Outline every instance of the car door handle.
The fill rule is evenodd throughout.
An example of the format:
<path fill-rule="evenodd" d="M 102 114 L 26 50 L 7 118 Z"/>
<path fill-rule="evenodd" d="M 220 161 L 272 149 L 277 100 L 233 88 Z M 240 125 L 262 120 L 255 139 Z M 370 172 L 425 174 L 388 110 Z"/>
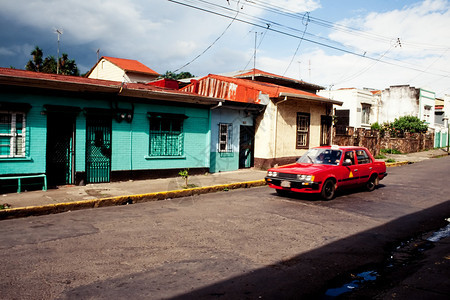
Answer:
<path fill-rule="evenodd" d="M 357 170 L 359 169 L 354 169 L 355 172 L 359 171 Z"/>

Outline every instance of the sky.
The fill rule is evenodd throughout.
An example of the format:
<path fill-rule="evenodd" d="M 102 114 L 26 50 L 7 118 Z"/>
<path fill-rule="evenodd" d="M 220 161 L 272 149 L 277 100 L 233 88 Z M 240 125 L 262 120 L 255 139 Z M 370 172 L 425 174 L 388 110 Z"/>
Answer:
<path fill-rule="evenodd" d="M 58 29 L 60 33 L 59 51 L 75 60 L 82 74 L 88 71 L 97 63 L 97 55 L 135 59 L 161 74 L 167 72 L 189 72 L 197 77 L 254 68 L 316 84 L 328 89 L 349 88 L 369 88 L 382 90 L 394 85 L 409 85 L 435 92 L 439 98 L 450 92 L 450 0 L 374 0 L 368 1 L 352 0 L 126 0 L 0 0 L 0 67 L 24 68 L 36 45 L 43 49 L 44 56 L 58 56 Z"/>

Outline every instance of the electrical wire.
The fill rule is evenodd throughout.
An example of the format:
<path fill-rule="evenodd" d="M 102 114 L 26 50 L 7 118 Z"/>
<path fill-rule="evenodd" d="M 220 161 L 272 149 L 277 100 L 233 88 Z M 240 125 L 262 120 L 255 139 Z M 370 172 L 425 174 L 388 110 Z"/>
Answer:
<path fill-rule="evenodd" d="M 174 73 L 175 73 L 186 67 L 195 61 L 203 55 L 211 48 L 214 46 L 217 41 L 219 41 L 231 26 L 234 22 L 239 14 L 239 7 L 237 7 L 236 14 L 235 16 L 228 25 L 222 33 L 215 39 L 213 43 L 208 46 L 204 51 L 195 57 L 190 61 L 174 71 Z M 179 3 L 175 1 L 174 1 L 170 1 L 172 2 Z M 239 6 L 239 2 L 238 0 L 238 4 Z"/>
<path fill-rule="evenodd" d="M 287 36 L 295 38 L 334 50 L 353 55 L 389 65 L 400 67 L 419 72 L 441 76 L 445 76 L 443 75 L 433 73 L 419 69 L 414 65 L 408 66 L 402 61 L 390 58 L 388 59 L 403 63 L 399 64 L 394 62 L 368 56 L 346 49 L 303 37 L 301 37 L 293 33 L 274 28 L 277 26 L 272 26 L 267 30 Z M 230 19 L 246 24 L 261 28 L 266 28 L 267 20 L 253 17 L 254 20 L 264 20 L 264 25 L 256 23 L 253 21 L 239 18 L 237 13 L 234 17 L 223 12 L 219 12 L 189 4 L 180 2 L 175 0 L 168 0 L 168 1 L 192 8 L 209 13 Z M 298 32 L 298 29 L 294 29 L 280 24 L 276 22 L 272 22 L 271 25 L 275 24 L 280 26 L 285 29 L 288 29 L 292 31 Z M 196 0 L 203 3 L 207 3 L 216 7 L 219 5 L 203 0 Z M 333 24 L 333 23 L 321 20 L 322 24 Z M 246 1 L 246 3 L 261 2 L 254 0 Z M 341 27 L 347 30 L 352 30 L 348 27 Z M 384 53 L 382 58 L 388 58 Z M 314 19 L 310 16 L 310 23 Z M 441 71 L 447 74 L 450 74 L 446 71 Z M 196 2 L 192 0 L 187 2 Z M 241 15 L 246 16 L 242 12 Z M 381 37 L 385 39 L 387 37 Z M 233 1 L 237 0 L 228 0 Z"/>
<path fill-rule="evenodd" d="M 283 74 L 284 77 L 290 67 L 294 59 L 297 54 L 302 42 L 304 38 L 305 33 L 306 33 L 308 25 L 310 20 L 309 19 L 309 12 L 308 12 L 303 16 L 306 17 L 306 21 L 302 20 L 303 25 L 304 23 L 305 28 L 303 32 L 302 36 L 299 41 L 298 45 L 295 51 L 293 56 L 292 56 L 291 60 L 288 65 Z"/>

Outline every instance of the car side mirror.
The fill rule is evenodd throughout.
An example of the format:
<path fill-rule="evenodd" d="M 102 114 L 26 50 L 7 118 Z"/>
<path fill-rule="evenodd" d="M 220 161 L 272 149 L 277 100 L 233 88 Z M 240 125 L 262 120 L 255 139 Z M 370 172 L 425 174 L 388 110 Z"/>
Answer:
<path fill-rule="evenodd" d="M 348 166 L 352 165 L 352 163 L 351 159 L 345 159 L 343 163 L 343 166 Z"/>

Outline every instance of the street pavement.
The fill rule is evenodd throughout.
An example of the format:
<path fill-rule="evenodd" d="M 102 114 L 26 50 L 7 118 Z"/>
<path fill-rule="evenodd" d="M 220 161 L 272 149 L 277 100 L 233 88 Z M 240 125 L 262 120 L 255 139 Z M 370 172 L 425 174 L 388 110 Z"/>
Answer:
<path fill-rule="evenodd" d="M 199 175 L 189 177 L 189 184 L 196 187 L 184 190 L 184 179 L 180 177 L 145 180 L 90 184 L 83 186 L 63 186 L 45 191 L 38 190 L 19 193 L 11 193 L 0 195 L 0 203 L 12 208 L 0 210 L 0 220 L 3 219 L 55 213 L 72 210 L 113 205 L 119 205 L 173 198 L 239 188 L 246 188 L 265 185 L 264 179 L 266 171 L 254 169 L 245 169 L 236 171 Z M 450 238 L 446 237 L 435 243 L 435 247 L 428 251 L 416 270 L 404 280 L 384 293 L 384 299 L 429 299 L 450 299 L 450 270 L 449 266 L 450 258 Z M 396 163 L 387 163 L 388 167 L 394 167 L 441 157 L 448 155 L 445 148 L 407 154 L 387 154 L 385 160 L 394 159 Z"/>
<path fill-rule="evenodd" d="M 129 204 L 146 201 L 161 200 L 168 198 L 180 197 L 211 192 L 216 192 L 229 189 L 242 188 L 265 185 L 264 179 L 266 171 L 255 169 L 242 169 L 236 171 L 190 176 L 188 180 L 188 184 L 196 187 L 188 189 L 184 189 L 185 182 L 183 178 L 179 177 L 166 178 L 93 184 L 82 186 L 67 185 L 45 191 L 40 190 L 26 191 L 19 193 L 9 193 L 0 195 L 0 205 L 12 208 L 0 210 L 0 219 L 12 217 L 20 211 L 20 216 L 24 216 L 27 212 L 32 215 L 111 205 L 124 204 Z M 384 160 L 392 159 L 396 162 L 387 163 L 388 168 L 417 162 L 448 155 L 445 149 L 434 149 L 428 151 L 406 154 L 387 154 Z"/>

